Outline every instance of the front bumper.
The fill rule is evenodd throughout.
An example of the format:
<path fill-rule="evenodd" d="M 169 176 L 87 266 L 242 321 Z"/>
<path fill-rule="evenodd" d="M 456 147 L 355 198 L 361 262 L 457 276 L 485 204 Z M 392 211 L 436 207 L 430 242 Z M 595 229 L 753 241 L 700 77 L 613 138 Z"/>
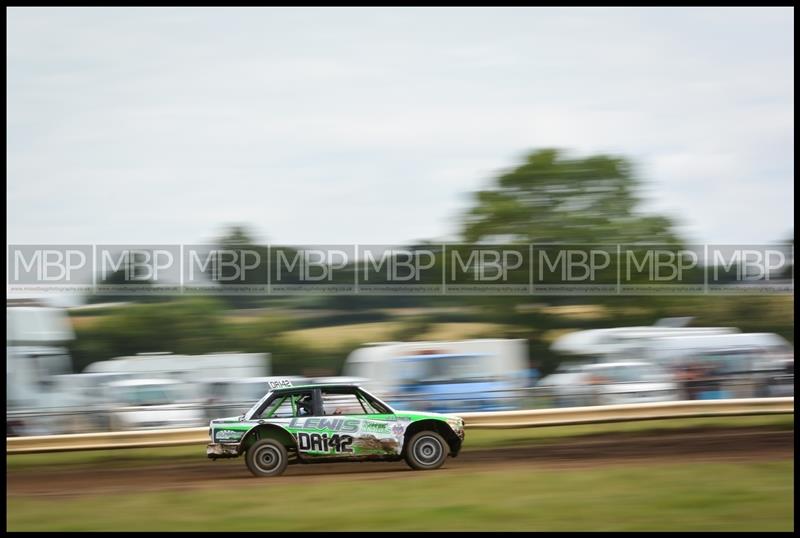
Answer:
<path fill-rule="evenodd" d="M 233 444 L 211 443 L 207 445 L 207 456 L 211 459 L 238 457 L 239 454 L 238 449 L 238 445 Z"/>

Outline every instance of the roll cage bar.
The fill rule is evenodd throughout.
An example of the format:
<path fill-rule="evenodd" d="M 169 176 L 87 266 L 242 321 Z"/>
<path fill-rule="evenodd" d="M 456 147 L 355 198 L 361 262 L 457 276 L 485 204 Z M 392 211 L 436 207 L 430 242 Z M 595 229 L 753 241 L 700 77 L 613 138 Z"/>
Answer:
<path fill-rule="evenodd" d="M 395 414 L 394 409 L 377 397 L 360 387 L 336 386 L 318 386 L 316 387 L 303 387 L 274 389 L 269 392 L 241 418 L 249 420 L 261 415 L 279 397 L 284 402 L 286 397 L 290 397 L 293 416 L 297 416 L 297 409 L 296 404 L 298 397 L 305 395 L 311 395 L 312 405 L 312 416 L 325 416 L 322 404 L 322 391 L 337 393 L 351 394 L 356 397 L 364 410 L 364 414 L 372 414 L 367 409 L 365 403 L 380 414 Z"/>

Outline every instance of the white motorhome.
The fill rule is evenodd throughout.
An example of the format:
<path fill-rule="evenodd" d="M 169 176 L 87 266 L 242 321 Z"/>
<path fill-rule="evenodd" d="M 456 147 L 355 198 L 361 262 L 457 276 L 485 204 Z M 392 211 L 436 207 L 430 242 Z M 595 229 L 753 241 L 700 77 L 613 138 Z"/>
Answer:
<path fill-rule="evenodd" d="M 202 399 L 202 386 L 209 380 L 265 377 L 270 375 L 270 353 L 238 353 L 212 353 L 201 355 L 182 355 L 167 353 L 145 353 L 92 363 L 84 371 L 88 373 L 125 373 L 133 377 L 153 377 L 177 380 L 193 384 L 196 389 L 194 397 Z"/>
<path fill-rule="evenodd" d="M 664 336 L 654 339 L 642 346 L 642 350 L 650 359 L 663 365 L 674 366 L 679 366 L 690 360 L 693 355 L 699 353 L 724 352 L 730 351 L 732 356 L 736 352 L 745 351 L 750 352 L 750 360 L 741 367 L 746 367 L 748 371 L 760 371 L 781 369 L 785 360 L 793 360 L 793 349 L 790 343 L 781 336 L 771 333 L 739 333 L 735 334 L 689 336 Z"/>
<path fill-rule="evenodd" d="M 366 379 L 365 386 L 379 395 L 403 404 L 442 412 L 512 408 L 516 405 L 513 400 L 519 395 L 518 390 L 528 386 L 528 356 L 527 341 L 523 339 L 475 339 L 459 341 L 389 342 L 368 344 L 352 352 L 347 358 L 343 372 L 344 376 Z"/>
<path fill-rule="evenodd" d="M 67 316 L 63 309 L 28 303 L 27 305 L 7 304 L 7 420 L 9 435 L 21 435 L 63 433 L 71 428 L 69 421 L 45 415 L 45 411 L 81 406 L 84 402 L 79 396 L 66 389 L 59 381 L 60 376 L 71 374 L 74 368 L 66 346 L 75 336 Z"/>
<path fill-rule="evenodd" d="M 644 344 L 639 352 L 648 360 L 679 373 L 699 366 L 708 372 L 704 375 L 716 378 L 724 385 L 724 389 L 731 397 L 750 397 L 770 395 L 776 373 L 793 372 L 794 353 L 791 344 L 780 336 L 772 333 L 741 333 L 735 334 L 692 336 L 668 336 L 656 338 Z"/>
<path fill-rule="evenodd" d="M 552 350 L 561 354 L 594 358 L 599 361 L 606 360 L 623 360 L 627 358 L 644 358 L 636 356 L 641 347 L 656 338 L 674 336 L 694 336 L 735 334 L 739 332 L 737 328 L 727 327 L 678 327 L 656 326 L 635 326 L 577 331 L 566 334 L 555 341 L 551 346 Z"/>

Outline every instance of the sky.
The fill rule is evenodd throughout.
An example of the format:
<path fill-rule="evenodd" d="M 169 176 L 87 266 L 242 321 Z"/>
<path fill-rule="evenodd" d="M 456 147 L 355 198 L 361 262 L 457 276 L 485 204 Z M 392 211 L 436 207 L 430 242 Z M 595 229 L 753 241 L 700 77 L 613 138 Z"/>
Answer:
<path fill-rule="evenodd" d="M 588 9 L 100 9 L 10 8 L 7 15 L 7 244 L 154 244 L 201 243 L 219 236 L 228 224 L 246 224 L 258 241 L 288 244 L 399 244 L 426 239 L 455 240 L 472 194 L 536 147 L 560 147 L 579 155 L 608 151 L 632 159 L 644 184 L 645 210 L 673 216 L 688 241 L 739 244 L 785 241 L 793 236 L 793 11 L 789 9 Z"/>

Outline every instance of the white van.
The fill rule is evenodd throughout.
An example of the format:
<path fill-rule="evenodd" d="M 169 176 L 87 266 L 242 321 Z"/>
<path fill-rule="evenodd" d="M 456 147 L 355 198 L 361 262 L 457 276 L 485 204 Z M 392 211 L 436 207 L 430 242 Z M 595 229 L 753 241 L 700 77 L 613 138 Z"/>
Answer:
<path fill-rule="evenodd" d="M 270 353 L 212 353 L 201 355 L 183 355 L 159 352 L 157 353 L 141 353 L 136 355 L 119 357 L 104 361 L 94 362 L 85 369 L 85 373 L 126 373 L 133 376 L 172 379 L 197 384 L 198 390 L 201 384 L 211 379 L 252 378 L 270 376 Z"/>
<path fill-rule="evenodd" d="M 365 387 L 399 406 L 411 409 L 445 412 L 515 409 L 521 390 L 528 385 L 528 356 L 527 341 L 523 339 L 475 339 L 459 341 L 393 342 L 369 344 L 352 352 L 347 358 L 343 372 L 344 376 L 366 379 Z"/>
<path fill-rule="evenodd" d="M 575 365 L 566 365 L 561 367 L 554 373 L 542 379 L 540 386 L 548 388 L 554 399 L 557 407 L 565 407 L 672 401 L 679 399 L 679 388 L 669 372 L 653 364 L 639 361 L 622 361 Z"/>
<path fill-rule="evenodd" d="M 186 403 L 188 396 L 186 384 L 166 379 L 130 379 L 121 381 L 114 381 L 105 386 L 107 401 L 110 401 L 110 427 L 112 431 L 185 428 L 203 426 L 207 419 L 204 412 L 196 405 Z"/>
<path fill-rule="evenodd" d="M 790 343 L 782 337 L 773 333 L 739 333 L 735 334 L 688 336 L 665 336 L 654 339 L 642 347 L 642 351 L 649 359 L 668 366 L 679 366 L 690 360 L 692 355 L 701 352 L 749 351 L 752 355 L 745 366 L 747 371 L 760 371 L 781 369 L 784 361 L 793 358 L 793 349 Z"/>
<path fill-rule="evenodd" d="M 591 357 L 600 360 L 624 360 L 636 355 L 638 349 L 650 341 L 657 338 L 675 336 L 694 336 L 735 334 L 739 332 L 737 328 L 727 327 L 669 327 L 653 325 L 649 326 L 623 327 L 577 331 L 569 333 L 557 339 L 551 346 L 552 351 L 566 355 Z"/>

